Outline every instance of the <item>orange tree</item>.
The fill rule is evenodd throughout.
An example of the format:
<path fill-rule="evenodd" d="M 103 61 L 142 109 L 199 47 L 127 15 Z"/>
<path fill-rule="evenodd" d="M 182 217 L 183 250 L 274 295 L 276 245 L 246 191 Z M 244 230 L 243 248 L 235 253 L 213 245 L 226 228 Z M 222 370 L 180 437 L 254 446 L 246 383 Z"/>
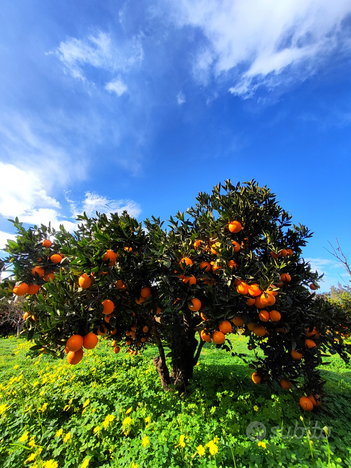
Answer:
<path fill-rule="evenodd" d="M 25 229 L 17 219 L 13 221 L 18 233 L 16 241 L 9 241 L 6 249 L 9 254 L 2 267 L 13 272 L 2 284 L 2 295 L 7 297 L 13 293 L 25 296 L 26 324 L 29 339 L 35 338 L 34 353 L 44 352 L 67 358 L 73 365 L 82 359 L 85 348 L 92 349 L 97 341 L 95 335 L 103 335 L 111 340 L 115 353 L 124 347 L 130 354 L 140 352 L 150 343 L 157 344 L 159 355 L 154 361 L 164 389 L 185 389 L 193 374 L 193 370 L 205 341 L 212 342 L 236 355 L 227 334 L 240 328 L 249 338 L 249 349 L 256 350 L 250 364 L 253 382 L 279 382 L 283 388 L 289 388 L 304 379 L 303 391 L 318 403 L 313 395 L 322 393 L 323 383 L 317 368 L 322 362 L 323 355 L 339 353 L 346 361 L 350 350 L 341 333 L 350 322 L 343 310 L 316 296 L 319 277 L 301 257 L 302 250 L 311 234 L 304 225 L 291 225 L 291 216 L 279 206 L 270 190 L 253 182 L 234 185 L 227 181 L 214 187 L 212 194 L 200 193 L 195 206 L 170 218 L 168 229 L 157 218 L 147 219 L 143 225 L 126 213 L 106 215 L 97 213 L 95 218 L 80 215 L 78 229 L 72 235 L 62 227 L 57 231 L 45 226 Z M 170 347 L 169 360 L 164 346 Z M 239 355 L 247 362 L 250 357 Z"/>

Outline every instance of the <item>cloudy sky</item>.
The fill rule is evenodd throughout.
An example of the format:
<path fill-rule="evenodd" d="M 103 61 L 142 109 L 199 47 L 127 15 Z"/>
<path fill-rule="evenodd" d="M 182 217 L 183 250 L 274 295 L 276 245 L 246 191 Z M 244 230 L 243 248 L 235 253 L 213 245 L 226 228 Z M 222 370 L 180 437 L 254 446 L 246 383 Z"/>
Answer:
<path fill-rule="evenodd" d="M 306 224 L 315 233 L 305 250 L 305 256 L 319 272 L 325 272 L 324 291 L 342 281 L 342 270 L 327 250 L 337 237 L 346 254 L 351 253 L 350 162 L 351 152 L 351 2 L 347 0 L 246 0 L 141 0 L 137 2 L 118 0 L 61 1 L 18 0 L 3 3 L 0 14 L 0 182 L 0 249 L 14 231 L 7 219 L 17 216 L 28 225 L 51 222 L 74 228 L 75 215 L 82 212 L 128 210 L 142 220 L 153 215 L 164 219 L 193 205 L 198 191 L 210 191 L 215 184 L 228 178 L 235 182 L 254 179 L 272 189 L 283 207 L 293 215 L 293 222 Z"/>

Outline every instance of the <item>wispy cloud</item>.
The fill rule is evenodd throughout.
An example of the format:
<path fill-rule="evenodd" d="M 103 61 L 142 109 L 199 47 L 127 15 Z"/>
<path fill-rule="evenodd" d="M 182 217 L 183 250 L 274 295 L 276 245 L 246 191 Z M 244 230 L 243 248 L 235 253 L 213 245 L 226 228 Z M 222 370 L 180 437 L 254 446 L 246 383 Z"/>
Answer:
<path fill-rule="evenodd" d="M 332 2 L 325 0 L 287 0 L 283 2 L 252 0 L 244 2 L 237 0 L 219 2 L 215 0 L 181 0 L 173 7 L 176 11 L 174 18 L 178 26 L 192 26 L 200 29 L 205 35 L 207 42 L 206 47 L 202 46 L 194 63 L 194 75 L 203 80 L 210 73 L 216 78 L 225 73 L 234 83 L 229 89 L 231 93 L 245 97 L 252 96 L 259 87 L 264 86 L 270 89 L 306 79 L 314 73 L 325 59 L 330 58 L 334 51 L 350 50 L 351 43 L 347 19 L 351 13 L 351 3 L 347 0 L 339 0 Z"/>
<path fill-rule="evenodd" d="M 126 85 L 123 82 L 120 77 L 106 84 L 105 88 L 107 91 L 116 93 L 119 97 L 125 93 L 128 89 Z"/>
<path fill-rule="evenodd" d="M 177 101 L 178 105 L 180 105 L 186 102 L 185 95 L 181 90 L 177 95 Z"/>

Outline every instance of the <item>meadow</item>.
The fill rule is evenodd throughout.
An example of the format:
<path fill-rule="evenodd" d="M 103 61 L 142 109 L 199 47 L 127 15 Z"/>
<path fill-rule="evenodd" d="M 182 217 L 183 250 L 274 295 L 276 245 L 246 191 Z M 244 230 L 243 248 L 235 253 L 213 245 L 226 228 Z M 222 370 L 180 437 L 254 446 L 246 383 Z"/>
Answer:
<path fill-rule="evenodd" d="M 32 468 L 173 467 L 306 467 L 351 467 L 351 435 L 349 429 L 351 417 L 351 364 L 346 364 L 337 356 L 331 356 L 322 368 L 322 375 L 327 381 L 323 406 L 305 414 L 299 405 L 302 388 L 283 390 L 277 383 L 272 386 L 254 384 L 251 379 L 252 370 L 240 359 L 207 343 L 195 369 L 194 378 L 188 394 L 177 394 L 163 391 L 152 360 L 157 354 L 157 348 L 152 346 L 142 355 L 131 356 L 122 351 L 115 355 L 109 342 L 101 338 L 95 350 L 86 351 L 84 360 L 76 366 L 70 366 L 64 361 L 43 354 L 33 359 L 27 354 L 31 344 L 23 338 L 0 338 L 0 466 L 4 468 L 28 467 Z M 253 355 L 253 351 L 247 351 L 247 337 L 231 335 L 231 339 L 236 352 Z"/>

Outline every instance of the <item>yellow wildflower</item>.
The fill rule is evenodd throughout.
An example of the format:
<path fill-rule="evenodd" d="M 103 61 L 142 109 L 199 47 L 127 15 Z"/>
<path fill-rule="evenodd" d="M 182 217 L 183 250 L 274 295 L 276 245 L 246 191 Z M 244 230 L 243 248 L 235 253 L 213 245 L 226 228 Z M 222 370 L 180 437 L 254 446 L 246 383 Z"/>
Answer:
<path fill-rule="evenodd" d="M 30 462 L 35 460 L 33 459 L 35 459 L 37 455 L 36 453 L 32 453 L 26 460 L 25 462 Z"/>
<path fill-rule="evenodd" d="M 50 460 L 48 461 L 43 464 L 43 468 L 58 468 L 58 462 L 57 462 L 53 460 Z"/>
<path fill-rule="evenodd" d="M 19 365 L 16 365 L 12 368 L 17 369 L 19 368 Z"/>
<path fill-rule="evenodd" d="M 60 437 L 62 435 L 63 431 L 63 429 L 61 428 L 56 432 L 55 437 Z"/>
<path fill-rule="evenodd" d="M 27 431 L 21 436 L 22 437 L 18 440 L 22 443 L 26 442 L 28 439 L 28 431 Z"/>
<path fill-rule="evenodd" d="M 133 408 L 131 407 L 126 411 L 126 415 L 132 412 Z"/>
<path fill-rule="evenodd" d="M 148 436 L 144 436 L 143 440 L 142 441 L 142 445 L 144 448 L 148 445 L 150 445 L 150 442 Z"/>
<path fill-rule="evenodd" d="M 259 447 L 264 447 L 262 448 L 266 449 L 266 443 L 265 442 L 259 441 L 258 444 Z"/>
<path fill-rule="evenodd" d="M 138 468 L 138 465 L 133 462 L 132 463 L 131 468 Z"/>
<path fill-rule="evenodd" d="M 43 407 L 38 408 L 38 412 L 45 412 L 48 406 L 48 403 L 45 403 L 41 406 Z"/>
<path fill-rule="evenodd" d="M 208 447 L 211 455 L 215 456 L 218 452 L 218 447 L 215 442 L 219 441 L 218 440 L 217 438 L 213 440 L 211 440 L 208 444 L 207 442 L 206 447 Z"/>
<path fill-rule="evenodd" d="M 256 405 L 253 407 L 254 411 L 257 411 L 255 412 L 259 411 L 258 405 L 257 407 Z"/>
<path fill-rule="evenodd" d="M 8 410 L 9 406 L 5 404 L 1 404 L 3 405 L 0 405 L 0 415 L 4 414 L 7 410 Z"/>
<path fill-rule="evenodd" d="M 100 427 L 98 426 L 96 426 L 93 431 L 94 433 L 95 434 L 99 432 L 100 431 Z"/>
<path fill-rule="evenodd" d="M 28 444 L 30 447 L 35 447 L 35 436 L 33 436 Z"/>
<path fill-rule="evenodd" d="M 201 445 L 200 444 L 197 448 L 197 451 L 200 456 L 204 456 L 205 454 L 205 448 Z"/>
<path fill-rule="evenodd" d="M 65 443 L 69 441 L 72 437 L 72 435 L 69 431 L 65 436 L 63 440 Z"/>
<path fill-rule="evenodd" d="M 177 444 L 176 447 L 178 447 L 185 448 L 186 444 L 185 443 L 185 435 L 181 434 L 183 435 L 180 435 L 179 442 L 178 446 Z"/>
<path fill-rule="evenodd" d="M 124 419 L 122 423 L 124 427 L 125 426 L 130 425 L 132 420 L 130 417 L 128 417 Z"/>
<path fill-rule="evenodd" d="M 149 416 L 145 418 L 145 423 L 148 424 L 151 422 L 151 417 Z"/>
<path fill-rule="evenodd" d="M 87 468 L 89 464 L 90 460 L 90 458 L 88 458 L 84 460 L 81 466 L 81 468 Z"/>
<path fill-rule="evenodd" d="M 83 408 L 87 407 L 90 403 L 90 399 L 87 399 L 83 405 Z"/>
<path fill-rule="evenodd" d="M 106 430 L 110 423 L 111 422 L 115 419 L 115 416 L 113 415 L 108 415 L 105 419 L 103 423 L 102 424 Z"/>

